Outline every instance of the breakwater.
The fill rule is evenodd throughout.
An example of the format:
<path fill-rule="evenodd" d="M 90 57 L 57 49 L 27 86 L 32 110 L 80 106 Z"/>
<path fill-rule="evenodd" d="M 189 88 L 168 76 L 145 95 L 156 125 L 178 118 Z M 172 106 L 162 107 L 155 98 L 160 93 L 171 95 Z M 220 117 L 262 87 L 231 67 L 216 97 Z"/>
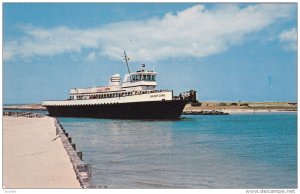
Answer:
<path fill-rule="evenodd" d="M 3 187 L 16 189 L 21 188 L 82 188 L 79 182 L 76 178 L 76 175 L 69 157 L 58 135 L 57 137 L 53 118 L 41 115 L 21 112 L 7 113 L 3 112 L 3 124 Z"/>
<path fill-rule="evenodd" d="M 6 116 L 19 117 L 35 118 L 41 118 L 46 116 L 44 115 L 31 112 L 3 112 L 3 116 Z"/>
<path fill-rule="evenodd" d="M 92 165 L 90 164 L 85 164 L 82 160 L 82 156 L 83 156 L 81 151 L 76 151 L 76 144 L 72 142 L 72 138 L 69 133 L 66 132 L 66 131 L 55 117 L 54 119 L 55 131 L 56 137 L 51 141 L 55 141 L 59 136 L 63 145 L 63 146 L 67 153 L 76 175 L 76 178 L 80 184 L 81 188 L 95 188 L 91 178 L 92 176 Z M 7 112 L 3 111 L 3 116 L 8 117 L 18 117 L 35 118 L 39 118 L 46 117 L 46 115 L 30 112 Z"/>
<path fill-rule="evenodd" d="M 92 178 L 92 165 L 90 164 L 84 164 L 82 160 L 82 152 L 78 151 L 76 151 L 76 144 L 72 143 L 72 139 L 70 136 L 59 122 L 56 118 L 55 120 L 56 134 L 60 136 L 62 142 L 70 158 L 70 160 L 72 164 L 78 180 L 79 181 L 82 188 L 95 188 L 95 186 L 92 181 L 91 176 Z"/>

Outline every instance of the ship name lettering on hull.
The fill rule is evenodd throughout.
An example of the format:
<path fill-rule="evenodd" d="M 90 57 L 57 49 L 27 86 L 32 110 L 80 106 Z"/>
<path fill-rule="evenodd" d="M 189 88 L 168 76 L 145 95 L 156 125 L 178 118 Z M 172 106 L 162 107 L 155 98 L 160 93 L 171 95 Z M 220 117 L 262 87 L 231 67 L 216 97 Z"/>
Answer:
<path fill-rule="evenodd" d="M 161 97 L 165 97 L 165 94 L 159 94 L 161 95 L 155 94 L 157 95 L 150 95 L 150 98 Z"/>

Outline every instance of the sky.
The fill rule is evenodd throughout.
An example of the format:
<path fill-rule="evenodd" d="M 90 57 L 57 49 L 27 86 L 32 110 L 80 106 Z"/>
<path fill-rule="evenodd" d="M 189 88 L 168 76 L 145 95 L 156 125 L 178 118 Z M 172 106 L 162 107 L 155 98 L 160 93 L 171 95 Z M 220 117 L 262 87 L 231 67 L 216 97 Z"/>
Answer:
<path fill-rule="evenodd" d="M 3 3 L 3 104 L 30 103 L 40 103 L 44 100 L 68 99 L 69 88 L 75 88 L 107 85 L 109 77 L 114 74 L 118 73 L 123 77 L 127 69 L 122 57 L 124 49 L 130 57 L 130 67 L 132 71 L 140 68 L 141 64 L 145 63 L 147 68 L 158 72 L 157 81 L 158 89 L 173 89 L 175 94 L 192 89 L 197 90 L 198 101 L 297 101 L 297 3 L 241 3 L 210 3 L 206 4 L 198 3 Z"/>

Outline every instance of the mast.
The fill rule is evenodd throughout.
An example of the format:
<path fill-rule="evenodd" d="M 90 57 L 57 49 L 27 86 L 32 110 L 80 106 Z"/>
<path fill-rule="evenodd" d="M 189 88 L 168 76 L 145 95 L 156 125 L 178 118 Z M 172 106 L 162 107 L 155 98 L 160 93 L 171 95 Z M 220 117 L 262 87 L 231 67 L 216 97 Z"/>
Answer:
<path fill-rule="evenodd" d="M 130 71 L 128 62 L 130 58 L 127 56 L 125 50 L 124 51 L 124 59 L 127 65 L 128 72 L 130 75 Z"/>

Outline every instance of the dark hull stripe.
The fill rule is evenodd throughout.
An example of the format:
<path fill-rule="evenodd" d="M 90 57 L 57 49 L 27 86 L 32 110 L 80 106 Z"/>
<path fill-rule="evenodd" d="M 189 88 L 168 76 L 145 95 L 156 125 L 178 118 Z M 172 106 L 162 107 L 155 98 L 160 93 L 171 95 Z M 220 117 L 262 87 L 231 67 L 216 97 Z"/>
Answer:
<path fill-rule="evenodd" d="M 145 102 L 123 103 L 113 104 L 91 105 L 83 105 L 61 106 L 46 106 L 50 116 L 59 117 L 79 117 L 102 118 L 130 119 L 175 119 L 179 118 L 187 101 L 185 100 L 173 100 L 169 101 L 157 101 Z"/>

